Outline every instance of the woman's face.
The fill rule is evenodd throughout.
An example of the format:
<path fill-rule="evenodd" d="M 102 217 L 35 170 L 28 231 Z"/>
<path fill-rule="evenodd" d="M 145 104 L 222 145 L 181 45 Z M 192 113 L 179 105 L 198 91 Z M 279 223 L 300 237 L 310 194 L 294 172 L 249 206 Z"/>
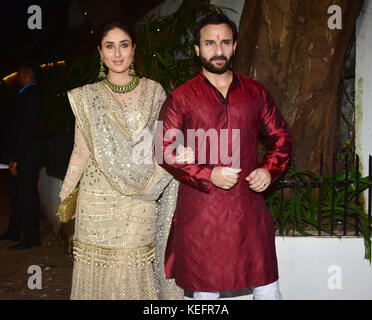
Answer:
<path fill-rule="evenodd" d="M 113 28 L 104 36 L 101 42 L 101 48 L 97 48 L 105 64 L 109 70 L 109 72 L 113 72 L 118 73 L 128 72 L 134 56 L 135 50 L 135 46 L 132 45 L 132 41 L 130 37 L 127 33 L 122 30 L 118 28 Z"/>

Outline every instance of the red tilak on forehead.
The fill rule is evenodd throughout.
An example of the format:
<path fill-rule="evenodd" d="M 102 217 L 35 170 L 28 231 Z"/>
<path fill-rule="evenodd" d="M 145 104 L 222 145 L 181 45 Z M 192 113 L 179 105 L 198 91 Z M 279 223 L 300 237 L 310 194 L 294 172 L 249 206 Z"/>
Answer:
<path fill-rule="evenodd" d="M 217 40 L 220 40 L 220 36 L 221 35 L 217 34 Z"/>

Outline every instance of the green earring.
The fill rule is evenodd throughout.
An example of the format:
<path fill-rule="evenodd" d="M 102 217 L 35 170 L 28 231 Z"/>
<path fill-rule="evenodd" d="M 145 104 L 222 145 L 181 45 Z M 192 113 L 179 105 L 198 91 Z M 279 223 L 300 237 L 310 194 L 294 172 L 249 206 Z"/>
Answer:
<path fill-rule="evenodd" d="M 131 76 L 136 76 L 135 69 L 134 68 L 134 64 L 132 61 L 132 64 L 130 66 L 129 73 L 127 73 Z"/>
<path fill-rule="evenodd" d="M 99 79 L 101 80 L 107 77 L 106 76 L 104 65 L 102 57 L 100 60 L 100 66 L 98 78 Z"/>

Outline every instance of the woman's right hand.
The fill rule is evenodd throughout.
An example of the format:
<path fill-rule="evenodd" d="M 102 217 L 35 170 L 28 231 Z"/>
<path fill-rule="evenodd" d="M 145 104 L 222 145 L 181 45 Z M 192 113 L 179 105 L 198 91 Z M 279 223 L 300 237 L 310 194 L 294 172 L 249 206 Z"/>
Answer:
<path fill-rule="evenodd" d="M 195 154 L 192 148 L 190 147 L 186 147 L 186 148 L 182 145 L 180 145 L 177 147 L 177 151 L 176 162 L 180 164 L 184 164 L 185 163 L 190 164 L 195 163 Z"/>

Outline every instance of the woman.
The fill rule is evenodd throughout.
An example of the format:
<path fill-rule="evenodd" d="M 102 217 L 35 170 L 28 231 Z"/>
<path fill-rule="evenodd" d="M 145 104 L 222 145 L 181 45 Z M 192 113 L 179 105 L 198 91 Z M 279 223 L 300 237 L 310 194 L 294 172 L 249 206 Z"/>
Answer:
<path fill-rule="evenodd" d="M 133 73 L 133 59 L 135 51 L 135 37 L 127 26 L 118 21 L 113 21 L 103 27 L 99 38 L 98 51 L 101 57 L 101 69 L 106 65 L 108 73 L 104 80 L 77 88 L 67 93 L 76 119 L 75 134 L 75 143 L 67 172 L 60 194 L 61 201 L 67 197 L 80 180 L 79 193 L 77 204 L 73 250 L 74 262 L 71 299 L 176 299 L 183 298 L 183 291 L 164 276 L 163 257 L 172 216 L 176 201 L 177 183 L 153 161 L 147 162 L 137 158 L 142 154 L 134 152 L 139 142 L 135 135 L 142 130 L 154 133 L 155 120 L 166 97 L 164 90 L 158 82 L 145 78 L 140 79 Z"/>

